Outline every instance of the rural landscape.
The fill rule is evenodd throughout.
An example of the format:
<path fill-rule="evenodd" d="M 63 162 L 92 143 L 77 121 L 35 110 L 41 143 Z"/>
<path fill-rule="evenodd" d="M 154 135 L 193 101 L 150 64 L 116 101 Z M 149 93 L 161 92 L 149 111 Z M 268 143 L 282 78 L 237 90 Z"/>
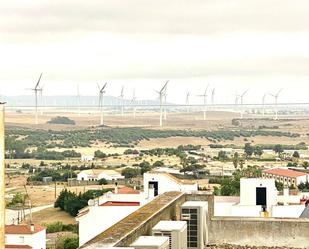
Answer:
<path fill-rule="evenodd" d="M 50 113 L 42 114 L 39 125 L 33 125 L 33 113 L 25 113 L 7 112 L 6 121 L 6 180 L 7 224 L 13 223 L 15 219 L 25 222 L 30 219 L 34 222 L 46 226 L 50 239 L 49 248 L 58 248 L 66 243 L 73 243 L 77 238 L 77 224 L 75 218 L 79 210 L 88 205 L 88 201 L 109 191 L 114 191 L 115 183 L 104 179 L 86 185 L 70 184 L 82 170 L 95 169 L 115 170 L 124 176 L 125 180 L 118 183 L 137 189 L 142 189 L 142 176 L 144 172 L 160 169 L 172 173 L 175 177 L 202 181 L 198 188 L 211 191 L 218 195 L 239 195 L 240 187 L 239 179 L 243 176 L 260 177 L 262 170 L 277 166 L 292 167 L 300 171 L 308 172 L 309 146 L 308 122 L 307 118 L 297 119 L 281 119 L 245 117 L 241 120 L 236 112 L 209 111 L 207 121 L 199 120 L 200 112 L 184 113 L 169 113 L 164 127 L 157 127 L 158 113 L 141 113 L 135 119 L 129 114 L 124 116 L 106 115 L 104 126 L 93 125 L 100 117 L 95 115 L 78 115 L 74 113 L 62 113 L 60 117 Z M 62 198 L 70 198 L 69 204 L 60 203 Z M 308 186 L 300 186 L 302 191 L 308 191 Z M 277 183 L 278 190 L 282 190 L 284 186 Z M 92 159 L 83 160 L 86 155 Z"/>

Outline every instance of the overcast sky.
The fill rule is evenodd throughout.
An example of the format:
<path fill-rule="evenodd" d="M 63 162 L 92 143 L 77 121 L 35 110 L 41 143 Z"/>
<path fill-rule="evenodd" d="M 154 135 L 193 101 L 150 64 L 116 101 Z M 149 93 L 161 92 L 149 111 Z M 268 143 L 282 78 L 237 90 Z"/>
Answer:
<path fill-rule="evenodd" d="M 46 94 L 76 94 L 76 85 L 79 84 L 81 95 L 96 94 L 96 83 L 108 82 L 107 95 L 119 96 L 122 84 L 125 86 L 125 96 L 130 99 L 135 86 L 137 97 L 154 99 L 156 95 L 153 89 L 159 89 L 169 78 L 168 101 L 181 103 L 185 101 L 186 91 L 191 91 L 191 102 L 197 103 L 203 101 L 195 95 L 201 94 L 209 82 L 211 88 L 216 88 L 216 102 L 222 103 L 233 102 L 235 93 L 250 89 L 245 102 L 261 102 L 263 92 L 277 92 L 282 86 L 283 90 L 279 102 L 309 102 L 309 0 L 303 0 L 152 0 L 94 0 L 90 1 L 80 0 L 9 0 L 0 2 L 0 95 L 8 95 L 31 94 L 26 89 L 34 86 L 40 73 L 43 72 L 42 83 Z M 274 101 L 269 97 L 268 102 Z"/>

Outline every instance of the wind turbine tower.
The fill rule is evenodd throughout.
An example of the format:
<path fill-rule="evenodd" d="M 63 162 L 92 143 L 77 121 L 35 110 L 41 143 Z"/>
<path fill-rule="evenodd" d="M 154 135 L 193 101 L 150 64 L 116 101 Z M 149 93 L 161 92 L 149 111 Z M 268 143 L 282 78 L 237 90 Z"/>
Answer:
<path fill-rule="evenodd" d="M 33 89 L 30 89 L 34 91 L 35 97 L 35 123 L 37 126 L 38 122 L 38 93 L 43 90 L 40 87 L 39 89 L 39 85 L 42 77 L 42 73 L 41 73 L 39 78 L 38 81 Z"/>
<path fill-rule="evenodd" d="M 275 115 L 274 119 L 277 120 L 278 120 L 278 99 L 279 95 L 283 89 L 281 89 L 275 94 L 269 94 L 274 97 L 275 101 Z"/>
<path fill-rule="evenodd" d="M 107 83 L 106 83 L 102 86 L 104 87 L 100 87 L 98 83 L 97 85 L 99 90 L 99 101 L 100 117 L 100 124 L 101 126 L 104 125 L 104 114 L 103 107 L 104 103 L 103 100 L 105 91 L 104 91 L 106 87 Z"/>
<path fill-rule="evenodd" d="M 190 92 L 188 91 L 186 95 L 186 99 L 187 113 L 189 113 L 190 109 Z"/>
<path fill-rule="evenodd" d="M 207 96 L 207 91 L 209 87 L 209 85 L 207 85 L 206 90 L 205 88 L 204 94 L 200 95 L 197 96 L 202 97 L 203 97 L 203 103 L 204 107 L 203 114 L 203 120 L 206 120 L 207 102 L 207 98 L 208 94 Z"/>
<path fill-rule="evenodd" d="M 121 98 L 121 116 L 124 116 L 124 86 L 122 86 L 121 91 L 121 93 L 119 97 Z"/>
<path fill-rule="evenodd" d="M 262 116 L 265 117 L 265 103 L 267 94 L 264 94 L 262 100 Z"/>
<path fill-rule="evenodd" d="M 77 99 L 78 113 L 79 118 L 81 114 L 81 104 L 80 97 L 79 84 L 77 84 Z"/>
<path fill-rule="evenodd" d="M 157 91 L 158 95 L 159 93 L 160 107 L 160 120 L 159 124 L 161 128 L 163 124 L 162 120 L 163 122 L 163 102 L 167 85 L 169 81 L 166 81 L 166 82 L 163 87 L 162 87 L 160 91 Z"/>
<path fill-rule="evenodd" d="M 167 103 L 167 85 L 166 85 L 164 93 L 164 120 L 168 119 L 167 118 L 167 105 L 166 107 Z"/>
<path fill-rule="evenodd" d="M 243 119 L 244 108 L 243 103 L 244 96 L 246 95 L 249 89 L 248 89 L 245 91 L 239 96 L 240 98 L 241 109 L 240 114 L 240 118 Z"/>
<path fill-rule="evenodd" d="M 133 106 L 133 116 L 135 120 L 136 117 L 136 102 L 135 89 L 133 89 L 133 96 L 131 102 Z"/>
<path fill-rule="evenodd" d="M 214 88 L 213 88 L 211 96 L 211 104 L 214 105 L 215 101 L 215 93 L 216 89 Z"/>

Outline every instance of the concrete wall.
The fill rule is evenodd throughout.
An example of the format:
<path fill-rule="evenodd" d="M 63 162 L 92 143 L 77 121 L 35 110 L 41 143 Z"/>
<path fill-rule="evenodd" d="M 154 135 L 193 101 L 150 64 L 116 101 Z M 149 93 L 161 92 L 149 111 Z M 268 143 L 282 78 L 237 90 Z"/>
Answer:
<path fill-rule="evenodd" d="M 261 218 L 218 217 L 217 217 L 211 218 L 209 238 L 211 244 L 220 244 L 227 243 L 241 245 L 270 246 L 275 246 L 280 247 L 285 246 L 301 248 L 309 248 L 309 220 L 301 219 L 281 219 L 269 218 L 265 219 Z"/>
<path fill-rule="evenodd" d="M 185 202 L 186 199 L 184 194 L 182 196 L 173 202 L 164 209 L 161 210 L 150 219 L 146 221 L 140 226 L 118 242 L 115 246 L 118 247 L 130 246 L 139 236 L 146 235 L 151 235 L 152 233 L 152 229 L 159 221 L 164 220 L 179 220 L 180 214 L 180 210 L 181 204 Z"/>

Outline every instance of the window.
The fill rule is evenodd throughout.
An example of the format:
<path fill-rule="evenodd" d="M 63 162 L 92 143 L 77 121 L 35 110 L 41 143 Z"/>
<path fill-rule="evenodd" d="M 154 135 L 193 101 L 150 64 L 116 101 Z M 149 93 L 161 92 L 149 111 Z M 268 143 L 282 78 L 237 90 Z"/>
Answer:
<path fill-rule="evenodd" d="M 20 236 L 19 239 L 19 243 L 24 243 L 25 238 L 23 237 L 25 236 Z"/>

